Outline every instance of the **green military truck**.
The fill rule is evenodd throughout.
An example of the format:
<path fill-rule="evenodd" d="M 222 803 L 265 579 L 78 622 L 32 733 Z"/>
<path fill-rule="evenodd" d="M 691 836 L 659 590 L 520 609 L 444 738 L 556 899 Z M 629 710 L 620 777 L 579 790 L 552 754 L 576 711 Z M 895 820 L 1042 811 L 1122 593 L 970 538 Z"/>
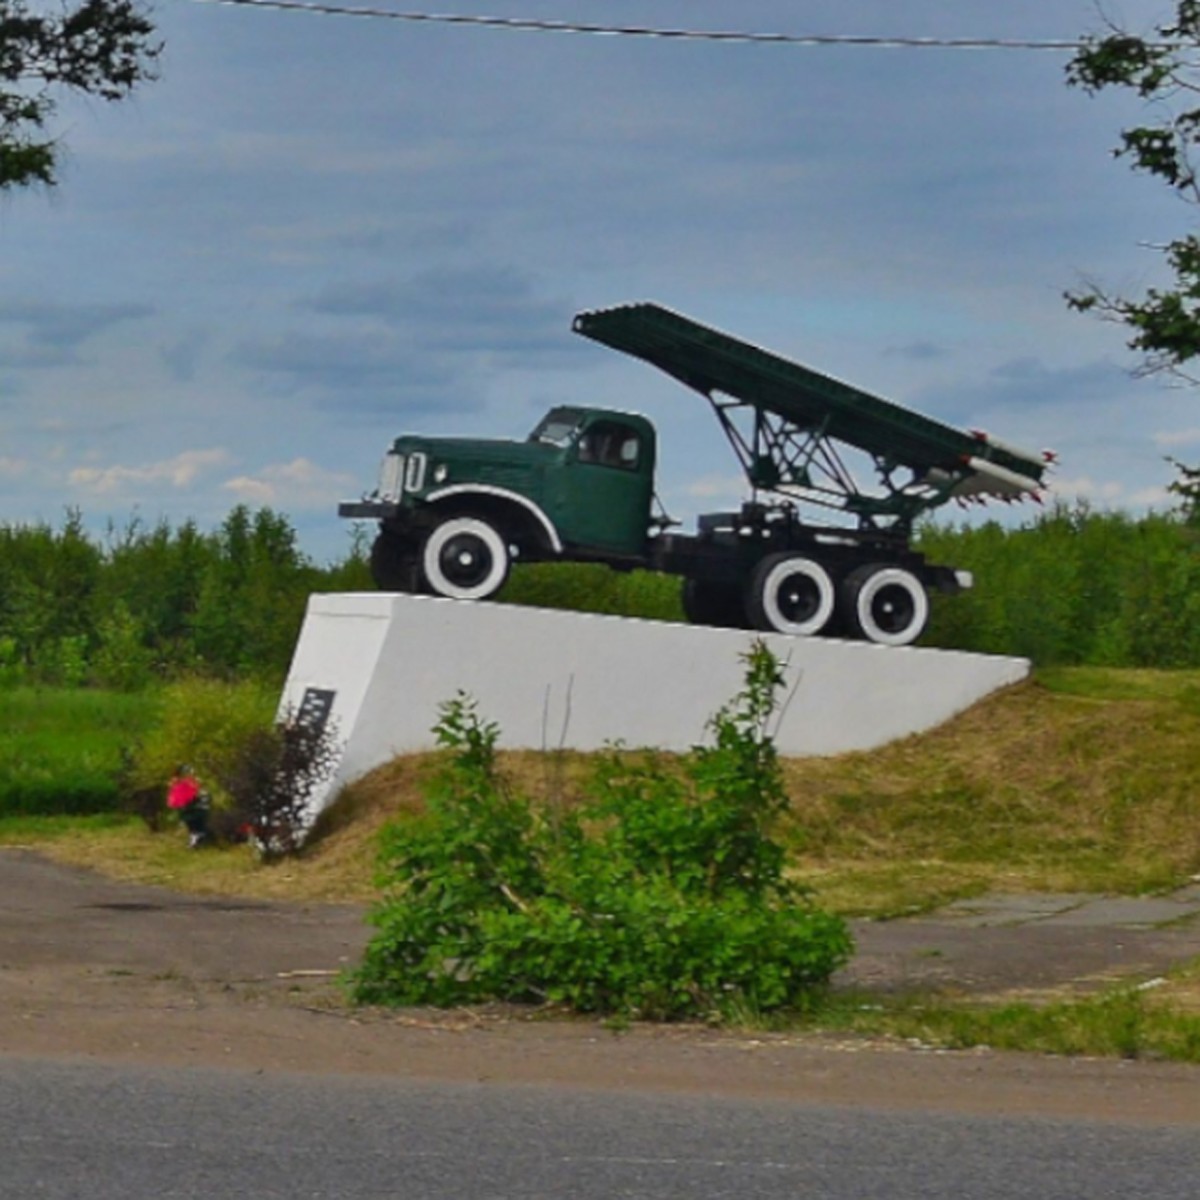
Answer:
<path fill-rule="evenodd" d="M 428 593 L 461 600 L 485 600 L 500 591 L 514 562 L 587 561 L 622 569 L 643 568 L 681 576 L 684 611 L 693 623 L 807 635 L 837 635 L 900 647 L 918 639 L 928 622 L 930 590 L 954 593 L 972 584 L 968 573 L 929 563 L 909 545 L 914 519 L 948 502 L 1038 497 L 1053 454 L 1023 451 L 980 432 L 962 432 L 647 302 L 577 314 L 574 331 L 655 365 L 707 399 L 745 473 L 751 497 L 737 511 L 701 515 L 694 534 L 677 533 L 655 503 L 656 432 L 649 420 L 635 414 L 577 405 L 553 407 L 524 441 L 400 436 L 385 454 L 377 487 L 362 499 L 340 504 L 340 517 L 379 521 L 370 561 L 375 582 L 383 590 Z M 843 445 L 866 454 L 874 467 L 875 485 L 864 491 L 847 465 Z M 826 526 L 800 517 L 798 504 L 840 512 L 852 522 Z"/>

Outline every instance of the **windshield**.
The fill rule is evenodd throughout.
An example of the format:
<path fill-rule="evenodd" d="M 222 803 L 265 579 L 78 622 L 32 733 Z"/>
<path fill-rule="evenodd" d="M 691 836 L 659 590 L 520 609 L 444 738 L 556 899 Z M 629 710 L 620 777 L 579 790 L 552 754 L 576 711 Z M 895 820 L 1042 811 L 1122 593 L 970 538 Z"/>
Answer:
<path fill-rule="evenodd" d="M 580 414 L 571 410 L 553 410 L 542 419 L 531 434 L 529 440 L 564 448 L 570 441 L 572 434 L 578 429 L 580 422 Z"/>

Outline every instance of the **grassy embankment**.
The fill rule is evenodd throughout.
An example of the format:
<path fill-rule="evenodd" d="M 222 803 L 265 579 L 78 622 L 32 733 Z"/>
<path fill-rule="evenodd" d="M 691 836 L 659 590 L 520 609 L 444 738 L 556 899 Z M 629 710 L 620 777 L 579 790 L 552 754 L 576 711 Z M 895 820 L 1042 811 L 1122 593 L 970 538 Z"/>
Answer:
<path fill-rule="evenodd" d="M 1200 673 L 1073 668 L 1040 672 L 1036 680 L 992 697 L 943 727 L 870 752 L 784 763 L 793 806 L 788 837 L 797 871 L 827 905 L 847 915 L 889 917 L 923 910 L 989 889 L 1087 891 L 1135 894 L 1165 890 L 1200 870 Z M 57 818 L 26 819 L 28 812 L 97 812 L 112 795 L 110 774 L 119 760 L 119 749 L 155 718 L 155 696 L 46 690 L 11 691 L 0 698 L 0 841 L 37 840 L 55 854 L 115 870 L 128 877 L 169 881 L 185 861 L 168 822 L 166 835 L 152 835 L 136 821 L 106 819 L 103 829 Z M 330 823 L 331 831 L 302 858 L 236 884 L 284 896 L 362 900 L 371 898 L 374 832 L 387 818 L 419 804 L 424 758 L 415 755 L 382 767 L 347 791 Z M 502 760 L 520 787 L 534 794 L 551 790 L 568 796 L 586 768 L 585 756 L 509 752 Z M 207 856 L 211 890 L 229 886 L 222 861 L 235 853 Z M 72 802 L 37 806 L 56 794 Z"/>

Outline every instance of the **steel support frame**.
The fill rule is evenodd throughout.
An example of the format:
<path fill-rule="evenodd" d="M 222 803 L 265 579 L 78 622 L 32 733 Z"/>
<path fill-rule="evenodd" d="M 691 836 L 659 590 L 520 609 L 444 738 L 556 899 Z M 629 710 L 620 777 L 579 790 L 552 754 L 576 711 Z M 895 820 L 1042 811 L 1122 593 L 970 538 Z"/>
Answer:
<path fill-rule="evenodd" d="M 888 499 L 882 501 L 864 494 L 841 456 L 834 440 L 825 435 L 825 425 L 804 429 L 763 408 L 731 397 L 701 392 L 709 402 L 754 492 L 772 492 L 830 510 L 854 513 L 863 529 L 880 530 L 882 521 L 893 532 L 908 533 L 914 515 L 944 503 L 943 489 L 896 485 L 891 478 L 896 466 L 878 455 L 871 455 Z M 761 462 L 769 462 L 777 479 L 770 486 L 756 481 Z M 749 433 L 739 426 L 734 416 L 747 409 L 753 414 Z"/>

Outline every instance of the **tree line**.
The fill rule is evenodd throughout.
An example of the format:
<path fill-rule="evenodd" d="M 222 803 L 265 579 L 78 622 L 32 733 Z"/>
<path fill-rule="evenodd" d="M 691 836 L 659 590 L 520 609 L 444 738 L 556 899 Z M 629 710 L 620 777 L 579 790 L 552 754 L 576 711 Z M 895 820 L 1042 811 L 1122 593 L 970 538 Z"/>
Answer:
<path fill-rule="evenodd" d="M 136 520 L 99 538 L 87 534 L 80 512 L 69 511 L 60 525 L 0 525 L 0 684 L 94 685 L 127 690 L 186 675 L 281 680 L 290 660 L 310 593 L 371 590 L 365 535 L 350 542 L 342 560 L 320 568 L 299 549 L 297 534 L 286 516 L 267 508 L 254 511 L 238 505 L 214 531 L 202 532 L 193 521 L 147 525 Z M 1175 668 L 1200 666 L 1200 506 L 1192 501 L 1176 512 L 1139 516 L 1059 504 L 1020 526 L 927 524 L 917 533 L 916 546 L 933 561 L 973 572 L 974 589 L 954 597 L 934 596 L 933 617 L 924 644 L 945 648 L 1029 657 L 1037 664 Z M 541 564 L 517 568 L 501 597 L 506 602 L 682 621 L 678 579 L 587 564 Z"/>
<path fill-rule="evenodd" d="M 156 679 L 195 674 L 223 677 L 282 677 L 295 644 L 308 596 L 315 591 L 360 590 L 371 586 L 362 548 L 355 544 L 341 562 L 321 569 L 299 550 L 296 532 L 286 517 L 265 507 L 255 512 L 239 505 L 212 531 L 204 532 L 191 520 L 174 527 L 164 520 L 150 526 L 136 520 L 99 538 L 87 535 L 80 512 L 69 510 L 62 524 L 0 525 L 0 683 L 92 684 L 133 691 Z"/>
<path fill-rule="evenodd" d="M 1179 511 L 1134 517 L 1122 512 L 1096 511 L 1082 503 L 1053 505 L 1033 520 L 1011 529 L 992 522 L 976 527 L 929 524 L 920 531 L 916 544 L 931 560 L 974 572 L 976 586 L 960 596 L 934 598 L 933 617 L 925 643 L 948 648 L 1029 657 L 1035 664 L 1163 668 L 1200 667 L 1200 509 L 1190 503 Z"/>

